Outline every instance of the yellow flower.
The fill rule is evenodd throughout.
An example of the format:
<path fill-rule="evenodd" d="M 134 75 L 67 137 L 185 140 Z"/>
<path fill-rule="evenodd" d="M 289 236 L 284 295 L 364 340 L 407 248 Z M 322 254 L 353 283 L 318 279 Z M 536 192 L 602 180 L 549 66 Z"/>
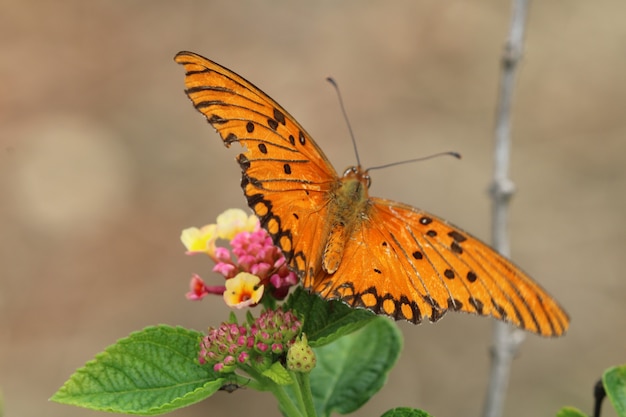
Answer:
<path fill-rule="evenodd" d="M 181 241 L 187 249 L 188 254 L 202 253 L 206 253 L 213 258 L 215 251 L 215 242 L 218 237 L 217 234 L 217 225 L 212 224 L 199 228 L 194 227 L 188 228 L 182 231 L 181 236 Z"/>
<path fill-rule="evenodd" d="M 220 239 L 232 240 L 234 236 L 241 232 L 247 231 L 252 232 L 258 230 L 259 226 L 258 218 L 254 215 L 249 215 L 244 211 L 240 209 L 228 209 L 217 217 L 217 233 Z"/>
<path fill-rule="evenodd" d="M 259 284 L 261 279 L 257 276 L 246 272 L 240 272 L 238 275 L 225 281 L 226 289 L 223 294 L 226 304 L 231 307 L 240 309 L 249 306 L 259 303 L 262 297 L 264 290 L 264 286 Z"/>

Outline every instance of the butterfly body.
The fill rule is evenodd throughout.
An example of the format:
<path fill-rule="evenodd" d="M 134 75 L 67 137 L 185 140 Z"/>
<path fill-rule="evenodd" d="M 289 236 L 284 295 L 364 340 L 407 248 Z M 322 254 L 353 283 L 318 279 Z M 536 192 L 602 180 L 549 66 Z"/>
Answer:
<path fill-rule="evenodd" d="M 366 221 L 371 204 L 368 197 L 369 177 L 360 167 L 351 167 L 345 171 L 343 178 L 338 183 L 337 190 L 330 193 L 327 220 L 330 224 L 326 227 L 328 231 L 321 263 L 324 273 L 334 274 L 338 269 L 344 254 L 346 242 L 350 241 L 355 231 L 362 227 L 361 222 Z"/>
<path fill-rule="evenodd" d="M 370 180 L 368 173 L 359 166 L 350 168 L 340 178 L 322 151 L 295 119 L 277 103 L 255 86 L 230 70 L 192 52 L 180 52 L 175 60 L 186 69 L 186 92 L 196 108 L 219 133 L 227 147 L 237 142 L 246 149 L 237 158 L 242 170 L 241 185 L 248 203 L 307 289 L 327 299 L 338 299 L 354 307 L 367 308 L 377 313 L 418 323 L 426 318 L 434 322 L 450 310 L 495 317 L 544 336 L 557 336 L 564 333 L 569 323 L 568 316 L 555 300 L 517 266 L 474 237 L 442 219 L 414 207 L 368 195 Z"/>

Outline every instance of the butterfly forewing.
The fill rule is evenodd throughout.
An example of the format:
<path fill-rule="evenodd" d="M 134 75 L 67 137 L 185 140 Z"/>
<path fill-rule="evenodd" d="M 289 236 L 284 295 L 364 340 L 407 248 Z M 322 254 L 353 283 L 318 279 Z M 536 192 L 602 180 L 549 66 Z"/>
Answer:
<path fill-rule="evenodd" d="M 262 91 L 235 73 L 209 60 L 191 52 L 180 52 L 175 60 L 186 69 L 185 91 L 195 106 L 218 132 L 227 147 L 236 141 L 247 149 L 237 157 L 243 172 L 242 187 L 250 205 L 272 237 L 275 243 L 281 247 L 291 265 L 301 277 L 318 262 L 323 244 L 325 221 L 329 192 L 337 186 L 339 178 L 321 150 L 293 117 Z M 311 235 L 311 229 L 318 232 Z"/>
<path fill-rule="evenodd" d="M 249 204 L 306 287 L 326 298 L 339 299 L 355 307 L 364 307 L 385 315 L 418 323 L 425 318 L 436 322 L 448 309 L 495 317 L 544 336 L 558 336 L 565 332 L 569 320 L 565 312 L 543 289 L 509 261 L 475 238 L 440 219 L 412 207 L 386 200 L 367 197 L 367 183 L 361 178 L 365 191 L 354 198 L 340 190 L 346 179 L 340 179 L 322 151 L 292 116 L 262 91 L 235 73 L 195 53 L 181 52 L 174 59 L 186 69 L 186 92 L 195 106 L 218 132 L 227 147 L 238 141 L 246 149 L 237 157 L 242 170 L 242 187 Z M 346 210 L 355 210 L 351 215 L 346 215 Z"/>
<path fill-rule="evenodd" d="M 197 108 L 220 134 L 226 145 L 238 142 L 247 148 L 241 164 L 251 164 L 246 173 L 259 181 L 278 182 L 267 186 L 283 189 L 318 189 L 330 181 L 339 181 L 336 173 L 321 150 L 294 118 L 289 115 L 282 107 L 259 89 L 235 73 L 209 60 L 190 52 L 181 52 L 176 57 L 176 62 L 185 66 L 186 74 L 185 84 L 187 94 Z"/>

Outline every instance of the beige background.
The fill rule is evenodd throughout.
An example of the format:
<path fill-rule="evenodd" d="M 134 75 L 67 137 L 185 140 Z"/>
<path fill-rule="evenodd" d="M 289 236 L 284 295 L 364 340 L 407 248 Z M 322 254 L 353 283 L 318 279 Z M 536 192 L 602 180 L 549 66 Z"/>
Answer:
<path fill-rule="evenodd" d="M 492 128 L 500 58 L 509 20 L 509 1 L 441 0 L 275 2 L 191 1 L 94 1 L 36 2 L 4 0 L 0 17 L 0 335 L 0 380 L 7 416 L 95 416 L 99 414 L 46 401 L 74 370 L 117 339 L 147 325 L 165 323 L 203 329 L 226 318 L 227 311 L 218 298 L 190 304 L 183 297 L 192 271 L 216 280 L 206 259 L 186 257 L 178 238 L 181 229 L 214 221 L 216 214 L 229 207 L 244 207 L 234 151 L 228 151 L 183 94 L 183 70 L 171 60 L 183 48 L 201 53 L 247 77 L 291 111 L 310 132 L 340 171 L 355 160 L 335 95 L 323 78 L 332 74 L 340 83 L 366 167 L 446 150 L 461 151 L 464 160 L 442 159 L 375 172 L 372 194 L 404 201 L 436 213 L 488 240 L 490 207 L 486 192 L 492 170 Z M 624 327 L 626 285 L 623 274 L 626 231 L 626 81 L 626 8 L 622 1 L 546 0 L 532 4 L 526 47 L 515 103 L 512 177 L 517 186 L 510 226 L 514 259 L 555 295 L 572 315 L 571 332 L 556 341 L 529 336 L 514 365 L 506 416 L 551 416 L 563 405 L 575 405 L 590 413 L 592 386 L 605 368 L 626 361 Z M 355 415 L 373 417 L 394 406 L 422 407 L 436 416 L 480 415 L 488 372 L 491 320 L 451 314 L 436 325 L 400 325 L 407 339 L 401 360 L 383 391 Z M 222 393 L 174 415 L 278 415 L 273 399 L 249 389 L 230 394 Z"/>

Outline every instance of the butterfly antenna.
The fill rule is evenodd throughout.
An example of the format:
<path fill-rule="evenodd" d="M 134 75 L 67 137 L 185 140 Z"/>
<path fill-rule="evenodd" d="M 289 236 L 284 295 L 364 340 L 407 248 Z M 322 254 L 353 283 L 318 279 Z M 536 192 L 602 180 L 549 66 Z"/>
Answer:
<path fill-rule="evenodd" d="M 456 152 L 450 151 L 448 152 L 442 152 L 423 157 L 416 158 L 408 160 L 396 162 L 391 163 L 370 168 L 367 169 L 368 172 L 372 170 L 376 170 L 404 164 L 410 163 L 427 160 L 443 156 L 451 156 L 461 160 L 461 154 Z"/>
<path fill-rule="evenodd" d="M 327 77 L 326 79 L 334 88 L 337 94 L 340 105 L 341 110 L 348 128 L 353 145 L 356 158 L 358 166 L 360 166 L 360 160 L 356 143 L 355 137 L 345 109 L 341 93 L 338 85 L 335 80 L 331 77 Z"/>

